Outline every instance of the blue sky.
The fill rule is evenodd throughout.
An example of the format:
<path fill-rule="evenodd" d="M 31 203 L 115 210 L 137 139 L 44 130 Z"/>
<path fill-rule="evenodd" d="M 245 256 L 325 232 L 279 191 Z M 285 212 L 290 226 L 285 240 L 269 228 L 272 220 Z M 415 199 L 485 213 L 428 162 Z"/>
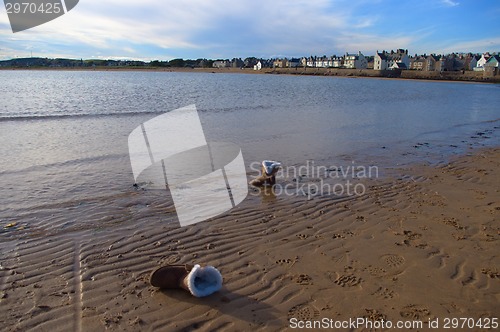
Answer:
<path fill-rule="evenodd" d="M 71 12 L 38 27 L 12 34 L 5 8 L 0 11 L 0 59 L 35 56 L 46 57 L 137 59 L 145 60 L 183 58 L 226 58 L 255 56 L 264 58 L 343 54 L 361 51 L 366 55 L 373 55 L 376 50 L 408 49 L 410 54 L 464 52 L 500 52 L 500 0 L 416 0 L 412 1 L 374 0 L 367 1 L 345 0 L 239 0 L 185 0 L 181 1 L 123 0 L 81 0 Z"/>

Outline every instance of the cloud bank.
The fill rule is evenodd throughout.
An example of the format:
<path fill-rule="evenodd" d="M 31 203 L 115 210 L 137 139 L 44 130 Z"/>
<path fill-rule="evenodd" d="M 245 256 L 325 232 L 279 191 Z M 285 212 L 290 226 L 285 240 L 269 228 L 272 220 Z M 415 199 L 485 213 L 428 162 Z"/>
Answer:
<path fill-rule="evenodd" d="M 295 1 L 275 0 L 234 1 L 224 0 L 207 1 L 197 0 L 173 1 L 85 0 L 67 14 L 51 22 L 23 32 L 12 34 L 6 13 L 0 14 L 0 58 L 35 56 L 85 58 L 123 58 L 149 60 L 155 59 L 190 58 L 225 58 L 255 56 L 259 57 L 329 55 L 360 51 L 371 55 L 378 49 L 406 48 L 413 52 L 432 52 L 454 48 L 448 40 L 456 40 L 455 44 L 461 47 L 470 45 L 476 51 L 485 46 L 500 49 L 498 38 L 483 36 L 477 39 L 477 34 L 466 34 L 461 26 L 465 20 L 469 23 L 475 20 L 486 22 L 481 13 L 471 13 L 471 8 L 466 8 L 467 18 L 460 17 L 456 10 L 466 7 L 453 0 L 429 1 L 402 4 L 396 1 L 299 0 Z M 445 31 L 451 38 L 444 39 L 441 35 Z M 490 31 L 499 31 L 493 25 Z"/>

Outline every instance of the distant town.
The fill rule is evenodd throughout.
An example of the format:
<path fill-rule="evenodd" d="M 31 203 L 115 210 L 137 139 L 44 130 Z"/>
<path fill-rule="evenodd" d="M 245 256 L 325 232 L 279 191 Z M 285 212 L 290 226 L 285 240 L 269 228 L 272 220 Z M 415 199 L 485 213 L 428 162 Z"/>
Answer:
<path fill-rule="evenodd" d="M 346 53 L 340 56 L 313 56 L 297 58 L 283 58 L 265 59 L 253 57 L 226 59 L 175 59 L 168 61 L 153 60 L 149 62 L 133 60 L 73 59 L 30 57 L 0 61 L 0 68 L 76 68 L 164 68 L 189 68 L 222 69 L 229 68 L 259 71 L 263 70 L 267 72 L 271 69 L 276 73 L 280 73 L 279 69 L 288 69 L 287 73 L 294 73 L 289 69 L 295 69 L 296 74 L 300 68 L 305 74 L 308 68 L 323 69 L 323 73 L 327 74 L 324 69 L 328 69 L 329 74 L 351 76 L 345 71 L 334 71 L 337 69 L 358 70 L 354 76 L 377 76 L 417 78 L 421 77 L 411 77 L 410 72 L 427 72 L 428 78 L 443 78 L 443 72 L 452 72 L 466 74 L 466 72 L 476 72 L 466 75 L 465 79 L 472 80 L 492 78 L 494 82 L 498 80 L 500 57 L 499 53 L 484 53 L 480 54 L 466 53 L 454 53 L 443 55 L 430 54 L 410 55 L 408 50 L 399 49 L 388 51 L 376 51 L 374 56 L 366 56 L 360 52 L 354 53 Z M 440 72 L 439 76 L 429 74 Z M 314 74 L 310 70 L 307 74 Z"/>

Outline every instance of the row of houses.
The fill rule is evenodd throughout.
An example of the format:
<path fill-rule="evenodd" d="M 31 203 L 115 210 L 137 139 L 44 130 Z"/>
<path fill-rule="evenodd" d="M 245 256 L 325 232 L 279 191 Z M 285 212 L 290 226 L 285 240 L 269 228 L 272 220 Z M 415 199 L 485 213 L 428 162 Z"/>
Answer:
<path fill-rule="evenodd" d="M 243 60 L 235 58 L 231 60 L 216 60 L 212 63 L 214 68 L 235 68 L 252 67 L 256 70 L 259 70 L 263 68 L 292 68 L 303 67 L 326 68 L 340 68 L 363 69 L 368 68 L 369 63 L 369 59 L 364 56 L 360 51 L 359 53 L 351 54 L 347 53 L 343 56 L 314 56 L 298 58 L 284 58 L 267 60 L 263 59 L 255 59 L 255 63 L 249 65 L 248 60 L 243 61 Z"/>
<path fill-rule="evenodd" d="M 498 68 L 498 64 L 500 61 L 500 56 L 496 54 L 485 53 L 481 55 L 469 53 L 442 55 L 419 55 L 409 56 L 408 50 L 398 49 L 395 51 L 376 51 L 375 56 L 365 56 L 361 52 L 353 53 L 346 53 L 342 56 L 314 56 L 298 58 L 286 58 L 266 60 L 262 59 L 254 59 L 254 63 L 248 63 L 246 58 L 244 62 L 240 59 L 214 61 L 213 66 L 217 68 L 230 67 L 253 67 L 255 71 L 264 68 L 295 68 L 299 67 L 324 68 L 371 69 L 378 70 L 408 70 L 431 71 L 448 71 L 483 70 L 488 67 Z"/>
<path fill-rule="evenodd" d="M 273 67 L 273 60 L 265 59 L 259 59 L 252 57 L 243 60 L 240 58 L 233 58 L 232 60 L 226 59 L 221 59 L 213 61 L 212 66 L 214 68 L 252 68 L 259 63 L 260 63 L 261 68 L 269 68 Z"/>
<path fill-rule="evenodd" d="M 324 68 L 338 68 L 361 69 L 369 68 L 370 59 L 366 57 L 360 52 L 354 54 L 347 53 L 343 56 L 314 56 L 298 58 L 293 58 L 289 59 L 285 58 L 280 59 L 276 59 L 266 63 L 261 61 L 253 67 L 256 70 L 267 67 L 272 68 L 292 68 L 301 67 Z"/>
<path fill-rule="evenodd" d="M 455 53 L 447 55 L 438 55 L 434 54 L 428 55 L 416 55 L 413 57 L 408 57 L 408 51 L 398 50 L 395 52 L 388 53 L 384 51 L 380 53 L 377 51 L 374 60 L 374 65 L 373 69 L 377 70 L 392 69 L 409 69 L 427 71 L 463 71 L 467 70 L 482 71 L 489 67 L 497 68 L 500 61 L 500 56 L 497 54 L 484 53 L 480 55 L 470 53 L 462 54 Z"/>
<path fill-rule="evenodd" d="M 302 67 L 332 68 L 364 69 L 368 68 L 368 59 L 360 52 L 355 54 L 351 54 L 347 53 L 342 57 L 332 56 L 315 57 L 301 58 L 300 61 Z"/>
<path fill-rule="evenodd" d="M 479 60 L 478 59 L 475 67 L 473 67 L 473 70 L 482 71 L 487 69 L 488 68 L 499 68 L 500 60 L 500 56 L 498 53 L 496 54 L 483 53 Z"/>

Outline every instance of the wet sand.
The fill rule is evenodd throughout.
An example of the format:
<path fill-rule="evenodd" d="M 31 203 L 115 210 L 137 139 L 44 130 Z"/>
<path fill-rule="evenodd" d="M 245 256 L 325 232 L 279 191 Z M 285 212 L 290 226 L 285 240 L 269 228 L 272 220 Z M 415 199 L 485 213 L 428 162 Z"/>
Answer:
<path fill-rule="evenodd" d="M 136 209 L 131 218 L 114 221 L 109 215 L 102 228 L 78 231 L 37 232 L 24 230 L 18 225 L 1 223 L 9 238 L 2 240 L 0 259 L 0 326 L 7 331 L 85 331 L 190 330 L 245 331 L 249 330 L 276 331 L 288 329 L 290 319 L 308 320 L 331 319 L 339 321 L 364 317 L 371 321 L 423 321 L 425 330 L 429 320 L 439 319 L 442 328 L 445 318 L 462 317 L 480 319 L 497 317 L 500 310 L 500 256 L 499 251 L 500 221 L 500 148 L 478 150 L 438 167 L 417 165 L 397 170 L 391 178 L 365 180 L 367 194 L 357 197 L 274 198 L 270 196 L 251 196 L 228 214 L 190 227 L 179 227 L 161 220 L 158 214 L 174 216 L 172 205 L 140 206 L 142 192 L 136 192 L 124 200 L 123 210 Z M 148 285 L 148 277 L 153 268 L 170 263 L 192 263 L 209 264 L 218 268 L 224 277 L 223 289 L 209 297 L 198 299 L 181 290 L 160 291 Z"/>

